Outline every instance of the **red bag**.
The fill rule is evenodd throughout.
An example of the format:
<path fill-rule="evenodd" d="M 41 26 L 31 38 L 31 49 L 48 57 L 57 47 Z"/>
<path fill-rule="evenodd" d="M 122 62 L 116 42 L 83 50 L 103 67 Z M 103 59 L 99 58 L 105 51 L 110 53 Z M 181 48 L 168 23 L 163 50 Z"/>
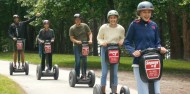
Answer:
<path fill-rule="evenodd" d="M 161 68 L 160 60 L 158 59 L 151 59 L 149 60 L 145 60 L 145 68 L 148 79 L 155 79 L 159 78 L 160 74 Z"/>
<path fill-rule="evenodd" d="M 45 49 L 45 53 L 51 53 L 51 45 L 49 44 L 45 44 L 44 49 Z"/>
<path fill-rule="evenodd" d="M 108 50 L 108 55 L 110 64 L 114 64 L 119 63 L 119 50 Z"/>
<path fill-rule="evenodd" d="M 17 43 L 17 50 L 22 50 L 23 48 L 23 44 L 22 40 L 18 40 Z"/>
<path fill-rule="evenodd" d="M 82 55 L 84 56 L 88 56 L 89 52 L 89 46 L 83 46 L 82 49 Z"/>

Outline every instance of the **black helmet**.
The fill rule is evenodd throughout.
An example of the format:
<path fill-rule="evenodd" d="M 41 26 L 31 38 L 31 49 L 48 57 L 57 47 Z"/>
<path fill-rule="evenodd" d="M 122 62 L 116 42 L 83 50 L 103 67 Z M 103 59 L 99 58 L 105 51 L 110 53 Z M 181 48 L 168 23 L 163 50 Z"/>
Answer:
<path fill-rule="evenodd" d="M 81 18 L 81 15 L 79 13 L 75 13 L 77 14 L 74 14 L 74 18 Z"/>
<path fill-rule="evenodd" d="M 139 3 L 137 7 L 137 12 L 141 11 L 142 10 L 152 10 L 153 12 L 154 9 L 153 4 L 151 2 L 147 1 L 143 1 Z"/>
<path fill-rule="evenodd" d="M 13 14 L 13 18 L 19 18 L 19 15 L 15 14 L 14 16 Z"/>
<path fill-rule="evenodd" d="M 43 20 L 43 24 L 49 24 L 50 23 L 49 20 Z"/>

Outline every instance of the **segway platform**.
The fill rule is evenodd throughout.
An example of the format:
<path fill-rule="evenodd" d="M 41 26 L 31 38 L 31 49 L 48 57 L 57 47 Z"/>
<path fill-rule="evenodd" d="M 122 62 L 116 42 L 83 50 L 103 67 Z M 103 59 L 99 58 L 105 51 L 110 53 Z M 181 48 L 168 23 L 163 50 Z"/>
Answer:
<path fill-rule="evenodd" d="M 28 62 L 25 62 L 24 67 L 20 66 L 20 68 L 16 67 L 18 68 L 14 68 L 13 63 L 14 62 L 10 62 L 9 66 L 10 74 L 11 75 L 13 75 L 13 73 L 20 73 L 25 72 L 25 75 L 28 75 L 29 73 L 29 66 Z M 18 65 L 18 64 L 17 63 L 17 65 Z"/>

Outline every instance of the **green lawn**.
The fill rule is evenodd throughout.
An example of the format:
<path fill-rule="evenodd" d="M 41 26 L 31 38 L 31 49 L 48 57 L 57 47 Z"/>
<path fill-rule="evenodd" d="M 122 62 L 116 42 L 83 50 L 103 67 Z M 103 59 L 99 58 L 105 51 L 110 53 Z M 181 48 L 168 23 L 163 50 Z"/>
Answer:
<path fill-rule="evenodd" d="M 13 81 L 6 77 L 2 75 L 0 75 L 0 94 L 25 94 L 25 92 Z"/>
<path fill-rule="evenodd" d="M 179 60 L 164 60 L 164 72 L 168 73 L 181 74 L 186 74 L 190 75 L 190 62 Z M 54 54 L 53 57 L 53 63 L 55 63 L 59 65 L 61 67 L 74 67 L 74 56 L 72 55 L 58 54 Z M 132 59 L 132 57 L 121 57 L 121 61 L 119 66 L 119 70 L 123 70 L 132 71 L 131 65 Z M 100 61 L 100 57 L 96 56 L 89 56 L 88 59 L 88 68 L 95 69 L 100 69 L 101 67 Z M 40 59 L 38 54 L 36 53 L 25 53 L 25 57 L 27 61 L 32 62 L 34 64 L 38 64 L 40 63 Z M 12 60 L 12 54 L 10 53 L 0 53 L 0 59 L 3 60 Z"/>

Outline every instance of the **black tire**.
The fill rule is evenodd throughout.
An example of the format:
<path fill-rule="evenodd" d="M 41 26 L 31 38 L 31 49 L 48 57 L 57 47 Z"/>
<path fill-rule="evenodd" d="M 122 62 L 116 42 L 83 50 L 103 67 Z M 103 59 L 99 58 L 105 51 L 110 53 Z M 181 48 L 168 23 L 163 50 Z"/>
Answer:
<path fill-rule="evenodd" d="M 54 80 L 58 80 L 59 74 L 59 69 L 58 65 L 54 65 L 53 69 L 54 73 Z"/>
<path fill-rule="evenodd" d="M 41 80 L 42 72 L 41 65 L 37 65 L 36 73 L 37 79 L 37 80 Z"/>
<path fill-rule="evenodd" d="M 9 67 L 10 75 L 13 75 L 13 62 L 10 62 Z"/>
<path fill-rule="evenodd" d="M 76 79 L 76 74 L 75 70 L 72 70 L 69 74 L 69 83 L 70 87 L 75 87 L 76 82 L 77 78 Z"/>
<path fill-rule="evenodd" d="M 93 87 L 95 83 L 95 74 L 93 70 L 91 70 L 88 72 L 88 76 L 90 80 L 90 81 L 88 85 L 90 86 L 88 87 Z"/>
<path fill-rule="evenodd" d="M 130 94 L 130 91 L 128 87 L 126 86 L 122 86 L 120 90 L 120 94 Z"/>
<path fill-rule="evenodd" d="M 29 63 L 27 62 L 25 62 L 25 75 L 28 75 L 29 73 Z"/>
<path fill-rule="evenodd" d="M 93 94 L 103 94 L 101 89 L 101 85 L 97 84 L 96 84 L 93 89 Z"/>

